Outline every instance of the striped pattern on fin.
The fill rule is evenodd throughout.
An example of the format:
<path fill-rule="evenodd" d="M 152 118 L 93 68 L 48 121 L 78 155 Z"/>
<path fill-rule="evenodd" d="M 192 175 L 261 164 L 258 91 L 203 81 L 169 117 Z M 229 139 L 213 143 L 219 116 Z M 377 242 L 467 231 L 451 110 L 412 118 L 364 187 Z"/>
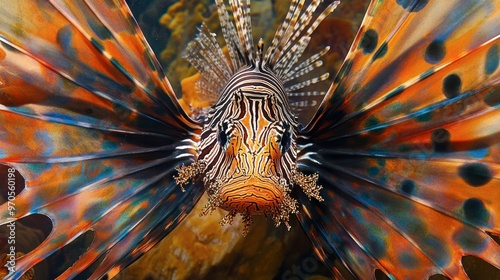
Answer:
<path fill-rule="evenodd" d="M 319 254 L 333 270 L 333 260 L 340 257 L 355 277 L 374 277 L 375 269 L 379 269 L 393 279 L 412 277 L 425 279 L 435 274 L 442 274 L 452 279 L 468 278 L 461 265 L 462 255 L 478 256 L 500 269 L 500 246 L 487 234 L 500 235 L 500 146 L 500 69 L 499 65 L 500 47 L 500 8 L 497 1 L 372 1 L 359 32 L 343 65 L 315 116 L 297 139 L 300 149 L 298 160 L 299 169 L 309 173 L 319 172 L 320 182 L 326 191 L 322 193 L 325 203 L 311 202 L 305 198 L 300 199 L 305 208 L 299 219 L 308 232 Z"/>
<path fill-rule="evenodd" d="M 102 256 L 105 256 L 90 278 L 97 278 L 107 273 L 112 276 L 136 259 L 172 230 L 191 209 L 203 192 L 203 188 L 189 188 L 183 193 L 173 179 L 176 165 L 193 163 L 201 127 L 182 111 L 169 84 L 124 1 L 33 1 L 21 0 L 16 2 L 0 1 L 0 88 L 3 93 L 0 97 L 0 163 L 16 168 L 26 180 L 26 187 L 16 198 L 15 220 L 34 214 L 47 215 L 53 222 L 53 230 L 43 243 L 16 262 L 16 272 L 7 277 L 16 279 L 29 269 L 89 230 L 95 231 L 94 239 L 85 253 L 58 278 L 65 279 L 74 277 Z M 5 203 L 0 206 L 0 225 L 11 221 Z"/>

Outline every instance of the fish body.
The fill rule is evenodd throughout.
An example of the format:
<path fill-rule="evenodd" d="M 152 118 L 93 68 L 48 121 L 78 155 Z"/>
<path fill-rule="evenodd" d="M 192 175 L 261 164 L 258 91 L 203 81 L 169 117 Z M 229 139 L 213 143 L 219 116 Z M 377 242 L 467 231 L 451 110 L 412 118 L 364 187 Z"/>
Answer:
<path fill-rule="evenodd" d="M 44 241 L 17 261 L 15 269 L 8 270 L 7 278 L 17 279 L 70 242 L 92 231 L 94 237 L 85 252 L 61 272 L 60 278 L 113 276 L 143 254 L 179 224 L 206 190 L 209 200 L 204 215 L 218 207 L 228 211 L 221 224 L 230 223 L 236 214 L 242 214 L 247 233 L 254 215 L 266 215 L 278 226 L 296 215 L 322 261 L 330 268 L 333 277 L 343 277 L 333 264 L 340 259 L 355 278 L 374 278 L 377 270 L 393 279 L 420 279 L 440 273 L 452 279 L 467 278 L 460 261 L 464 255 L 475 255 L 500 268 L 500 248 L 490 235 L 499 235 L 500 167 L 500 66 L 500 9 L 498 1 L 407 1 L 397 0 L 373 1 L 339 72 L 327 92 L 306 91 L 308 86 L 328 78 L 326 73 L 316 73 L 327 48 L 309 57 L 302 57 L 317 26 L 340 3 L 293 0 L 286 16 L 267 49 L 261 40 L 254 46 L 251 29 L 249 1 L 230 1 L 233 21 L 222 0 L 215 1 L 227 50 L 227 56 L 205 24 L 186 50 L 186 57 L 201 74 L 196 89 L 215 105 L 194 117 L 183 111 L 172 88 L 124 1 L 43 1 L 22 0 L 0 2 L 0 162 L 21 172 L 27 184 L 15 197 L 16 211 L 8 211 L 9 203 L 0 204 L 0 222 L 5 225 L 35 214 L 51 218 L 52 229 Z M 317 96 L 325 96 L 308 124 L 299 125 L 301 111 L 311 109 Z M 313 78 L 303 78 L 313 72 Z"/>

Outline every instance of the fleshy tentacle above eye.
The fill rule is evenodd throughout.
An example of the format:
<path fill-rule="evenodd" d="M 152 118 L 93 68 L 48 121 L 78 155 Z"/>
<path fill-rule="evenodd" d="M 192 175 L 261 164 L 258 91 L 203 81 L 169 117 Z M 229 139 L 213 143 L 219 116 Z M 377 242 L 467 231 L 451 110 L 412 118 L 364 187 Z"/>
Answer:
<path fill-rule="evenodd" d="M 94 238 L 87 251 L 67 270 L 59 277 L 63 279 L 76 276 L 97 260 L 101 260 L 91 277 L 95 278 L 108 273 L 111 277 L 150 248 L 177 225 L 201 196 L 202 188 L 190 188 L 184 194 L 174 181 L 175 166 L 194 162 L 195 148 L 202 127 L 182 111 L 169 84 L 124 1 L 3 1 L 0 5 L 0 122 L 0 162 L 16 168 L 26 179 L 26 188 L 15 198 L 16 214 L 10 217 L 7 202 L 0 206 L 1 224 L 33 214 L 41 214 L 49 217 L 53 223 L 52 231 L 42 244 L 17 261 L 15 273 L 10 273 L 9 278 L 18 278 L 27 270 L 89 230 L 94 231 Z"/>
<path fill-rule="evenodd" d="M 479 257 L 500 268 L 500 247 L 488 234 L 500 235 L 500 179 L 500 142 L 499 80 L 500 10 L 496 1 L 372 1 L 359 32 L 342 67 L 315 116 L 298 138 L 299 149 L 298 160 L 299 170 L 319 171 L 325 202 L 316 204 L 303 197 L 304 214 L 299 214 L 300 221 L 309 234 L 319 254 L 332 269 L 336 257 L 345 263 L 356 277 L 373 277 L 378 268 L 392 278 L 412 277 L 422 279 L 435 274 L 442 274 L 450 278 L 466 278 L 461 262 L 462 256 L 471 255 Z"/>

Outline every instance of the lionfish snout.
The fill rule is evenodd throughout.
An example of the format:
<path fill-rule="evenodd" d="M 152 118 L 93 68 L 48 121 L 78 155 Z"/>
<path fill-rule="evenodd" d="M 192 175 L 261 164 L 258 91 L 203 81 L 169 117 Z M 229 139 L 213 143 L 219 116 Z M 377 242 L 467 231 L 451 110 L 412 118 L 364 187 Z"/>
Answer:
<path fill-rule="evenodd" d="M 242 213 L 243 214 L 251 213 L 257 215 L 271 215 L 276 212 L 278 212 L 286 194 L 287 184 L 277 178 L 272 178 L 255 175 L 248 176 L 244 176 L 230 180 L 226 183 L 221 185 L 218 195 L 220 197 L 221 203 L 219 207 L 230 212 Z"/>
<path fill-rule="evenodd" d="M 266 124 L 265 122 L 261 122 L 263 129 L 259 136 L 248 139 L 249 133 L 245 130 L 244 122 L 224 122 L 218 129 L 218 141 L 225 155 L 228 168 L 222 178 L 215 178 L 215 185 L 209 190 L 217 189 L 217 194 L 220 199 L 219 207 L 234 213 L 262 215 L 273 216 L 281 212 L 281 208 L 286 204 L 291 182 L 291 175 L 290 168 L 283 168 L 286 163 L 284 157 L 289 151 L 293 140 L 290 125 L 283 121 Z M 293 212 L 296 209 L 289 209 Z M 291 157 L 294 157 L 293 151 Z"/>

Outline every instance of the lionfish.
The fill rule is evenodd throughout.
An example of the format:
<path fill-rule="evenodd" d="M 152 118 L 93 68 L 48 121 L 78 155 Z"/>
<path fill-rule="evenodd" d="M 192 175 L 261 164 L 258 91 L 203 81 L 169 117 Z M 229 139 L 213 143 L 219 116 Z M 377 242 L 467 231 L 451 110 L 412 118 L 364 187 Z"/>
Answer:
<path fill-rule="evenodd" d="M 309 57 L 302 57 L 316 27 L 340 3 L 332 2 L 294 0 L 269 46 L 253 42 L 249 0 L 230 0 L 231 13 L 222 0 L 215 1 L 228 53 L 223 51 L 205 24 L 185 52 L 188 59 L 201 74 L 197 87 L 201 95 L 216 102 L 194 117 L 182 110 L 171 86 L 124 0 L 104 1 L 35 0 L 0 1 L 0 162 L 21 172 L 27 186 L 16 196 L 14 214 L 4 202 L 0 207 L 1 225 L 34 214 L 46 215 L 53 223 L 52 231 L 40 245 L 17 260 L 7 279 L 18 279 L 32 267 L 89 230 L 96 233 L 89 247 L 59 278 L 73 278 L 94 264 L 93 278 L 114 275 L 142 255 L 179 224 L 206 190 L 209 198 L 204 214 L 218 207 L 228 211 L 222 223 L 230 223 L 235 215 L 241 215 L 247 232 L 254 215 L 264 215 L 275 223 L 288 225 L 290 217 L 296 216 L 312 243 L 319 258 L 330 268 L 333 277 L 343 277 L 333 265 L 339 259 L 355 278 L 374 278 L 377 269 L 392 279 L 425 278 L 439 273 L 451 279 L 467 278 L 461 263 L 461 257 L 472 254 L 500 268 L 500 248 L 491 236 L 500 234 L 500 94 L 499 87 L 500 1 L 485 0 L 373 0 L 343 64 L 326 93 L 307 91 L 307 87 L 327 77 L 323 72 L 301 81 L 304 76 L 315 72 L 328 48 Z M 298 118 L 318 96 L 325 95 L 310 121 L 302 126 Z"/>

